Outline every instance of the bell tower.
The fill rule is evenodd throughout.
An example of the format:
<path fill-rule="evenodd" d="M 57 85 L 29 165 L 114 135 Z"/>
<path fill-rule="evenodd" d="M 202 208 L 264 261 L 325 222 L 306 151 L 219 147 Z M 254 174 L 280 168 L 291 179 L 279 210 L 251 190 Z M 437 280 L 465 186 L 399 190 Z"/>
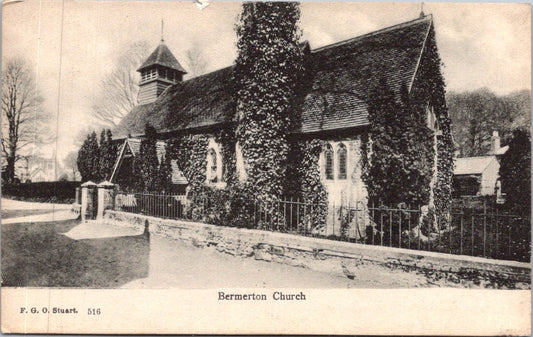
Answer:
<path fill-rule="evenodd" d="M 137 70 L 141 75 L 141 79 L 139 85 L 138 104 L 142 105 L 154 102 L 166 88 L 174 84 L 183 80 L 183 75 L 187 73 L 174 56 L 164 42 L 163 36 L 160 43 L 157 47 Z"/>

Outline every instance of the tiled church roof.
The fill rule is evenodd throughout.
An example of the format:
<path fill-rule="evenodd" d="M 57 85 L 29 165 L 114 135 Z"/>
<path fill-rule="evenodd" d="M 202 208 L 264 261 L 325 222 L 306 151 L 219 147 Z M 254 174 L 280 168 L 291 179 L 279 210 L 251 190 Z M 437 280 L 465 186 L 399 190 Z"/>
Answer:
<path fill-rule="evenodd" d="M 309 133 L 368 125 L 368 120 L 366 99 L 369 91 L 377 85 L 379 80 L 384 77 L 392 87 L 399 88 L 402 82 L 410 86 L 416 74 L 417 68 L 432 21 L 432 16 L 426 16 L 418 19 L 314 50 L 308 55 L 310 78 L 306 89 L 296 101 L 304 102 L 295 110 L 298 116 L 293 132 L 298 133 Z M 232 66 L 223 69 L 176 84 L 170 87 L 152 104 L 137 107 L 123 119 L 114 132 L 116 138 L 122 138 L 129 134 L 135 135 L 142 134 L 147 121 L 160 132 L 165 132 L 214 125 L 235 120 L 235 102 L 232 78 Z"/>
<path fill-rule="evenodd" d="M 186 73 L 185 69 L 183 68 L 168 48 L 165 43 L 161 42 L 158 46 L 147 59 L 138 69 L 138 71 L 144 69 L 153 65 L 160 65 L 177 70 L 181 72 Z"/>

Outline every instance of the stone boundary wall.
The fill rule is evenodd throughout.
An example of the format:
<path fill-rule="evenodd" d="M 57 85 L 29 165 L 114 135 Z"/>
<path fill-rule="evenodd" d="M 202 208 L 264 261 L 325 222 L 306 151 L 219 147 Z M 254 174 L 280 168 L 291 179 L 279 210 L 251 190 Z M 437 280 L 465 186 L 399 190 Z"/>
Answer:
<path fill-rule="evenodd" d="M 277 262 L 327 272 L 338 272 L 340 268 L 348 278 L 353 278 L 352 270 L 361 264 L 369 263 L 382 265 L 392 269 L 400 269 L 425 274 L 431 282 L 464 283 L 493 288 L 530 288 L 531 278 L 531 265 L 527 263 L 489 259 L 483 258 L 369 245 L 351 243 L 282 233 L 240 228 L 218 226 L 188 221 L 164 219 L 117 211 L 107 210 L 104 215 L 103 222 L 117 226 L 132 227 L 140 231 L 147 230 L 151 233 L 191 243 L 194 247 L 214 247 L 219 251 L 236 256 L 251 257 L 260 260 Z"/>

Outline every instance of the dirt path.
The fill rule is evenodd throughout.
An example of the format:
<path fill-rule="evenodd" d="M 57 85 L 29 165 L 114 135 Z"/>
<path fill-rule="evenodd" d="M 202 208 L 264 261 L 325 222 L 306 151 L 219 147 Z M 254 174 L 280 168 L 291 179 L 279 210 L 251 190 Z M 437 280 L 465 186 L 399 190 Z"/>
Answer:
<path fill-rule="evenodd" d="M 33 202 L 28 202 L 2 198 L 1 201 L 1 218 L 2 224 L 18 223 L 23 222 L 34 223 L 48 221 L 60 221 L 74 219 L 78 216 L 71 212 L 72 205 L 66 204 L 39 203 Z"/>
<path fill-rule="evenodd" d="M 72 218 L 59 218 L 69 212 L 63 205 L 58 209 L 52 204 L 28 205 L 27 209 L 49 210 L 50 213 L 37 214 L 21 218 L 13 217 L 2 221 L 2 274 L 4 286 L 104 287 L 149 288 L 288 288 L 397 288 L 430 286 L 425 278 L 419 274 L 389 269 L 382 266 L 368 264 L 360 266 L 353 280 L 348 279 L 339 268 L 326 273 L 272 262 L 258 261 L 253 258 L 243 258 L 221 253 L 212 248 L 197 248 L 183 242 L 155 235 L 150 235 L 127 228 L 104 225 L 94 221 L 82 223 Z M 26 206 L 20 202 L 11 203 L 2 203 L 2 213 L 14 211 L 5 206 L 21 207 Z"/>

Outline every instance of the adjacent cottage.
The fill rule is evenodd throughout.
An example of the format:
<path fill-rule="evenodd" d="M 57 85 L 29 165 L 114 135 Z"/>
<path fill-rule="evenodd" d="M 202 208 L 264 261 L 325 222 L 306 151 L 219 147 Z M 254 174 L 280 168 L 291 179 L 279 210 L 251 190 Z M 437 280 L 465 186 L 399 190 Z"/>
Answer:
<path fill-rule="evenodd" d="M 489 154 L 485 156 L 457 158 L 454 173 L 454 189 L 456 197 L 487 196 L 501 196 L 501 185 L 499 177 L 500 157 L 508 150 L 508 146 L 500 147 L 500 138 L 498 132 L 494 131 L 492 137 L 491 150 Z"/>

